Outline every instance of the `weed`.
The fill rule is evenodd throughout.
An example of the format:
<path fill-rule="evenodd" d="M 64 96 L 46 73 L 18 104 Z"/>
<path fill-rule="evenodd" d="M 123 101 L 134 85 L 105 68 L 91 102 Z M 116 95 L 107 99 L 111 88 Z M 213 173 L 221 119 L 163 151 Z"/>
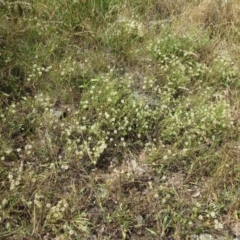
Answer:
<path fill-rule="evenodd" d="M 13 1 L 0 1 L 1 26 L 0 31 L 0 185 L 0 237 L 8 239 L 192 239 L 206 233 L 232 238 L 236 236 L 239 216 L 239 122 L 239 69 L 238 53 L 239 4 L 235 0 L 221 1 L 154 1 L 103 0 L 99 1 L 52 1 L 42 0 L 29 2 Z"/>

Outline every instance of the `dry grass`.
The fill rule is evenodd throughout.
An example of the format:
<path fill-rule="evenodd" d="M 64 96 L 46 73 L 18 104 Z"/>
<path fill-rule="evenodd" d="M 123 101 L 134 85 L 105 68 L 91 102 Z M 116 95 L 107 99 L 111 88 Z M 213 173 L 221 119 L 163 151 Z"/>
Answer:
<path fill-rule="evenodd" d="M 239 63 L 239 4 L 237 0 L 219 1 L 169 1 L 161 0 L 137 1 L 115 0 L 91 1 L 62 1 L 54 2 L 46 0 L 26 2 L 13 1 L 0 1 L 0 32 L 0 166 L 0 239 L 65 239 L 194 239 L 207 233 L 217 238 L 232 239 L 239 236 L 239 181 L 240 177 L 239 158 Z"/>

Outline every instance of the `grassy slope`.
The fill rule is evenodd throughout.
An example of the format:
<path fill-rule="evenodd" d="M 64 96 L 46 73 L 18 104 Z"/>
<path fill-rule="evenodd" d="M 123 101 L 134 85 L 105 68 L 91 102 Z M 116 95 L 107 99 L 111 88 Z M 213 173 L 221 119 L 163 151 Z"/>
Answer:
<path fill-rule="evenodd" d="M 131 0 L 72 1 L 68 0 L 52 1 L 47 0 L 19 1 L 0 1 L 0 127 L 0 238 L 5 239 L 192 239 L 194 234 L 207 233 L 231 238 L 236 232 L 240 217 L 239 186 L 240 177 L 239 156 L 239 42 L 239 8 L 237 0 L 221 1 L 178 1 Z"/>

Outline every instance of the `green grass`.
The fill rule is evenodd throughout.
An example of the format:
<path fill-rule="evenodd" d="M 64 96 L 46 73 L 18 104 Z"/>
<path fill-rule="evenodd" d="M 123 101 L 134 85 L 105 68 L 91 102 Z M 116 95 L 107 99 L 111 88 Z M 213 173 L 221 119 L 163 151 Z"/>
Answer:
<path fill-rule="evenodd" d="M 0 211 L 0 239 L 7 239 L 194 239 L 194 236 L 206 233 L 232 240 L 237 233 L 234 228 L 239 222 L 240 213 L 239 194 L 240 169 L 239 164 L 239 59 L 239 7 L 237 1 L 230 0 L 223 4 L 218 1 L 174 1 L 116 1 L 112 0 L 92 1 L 15 1 L 0 1 Z"/>

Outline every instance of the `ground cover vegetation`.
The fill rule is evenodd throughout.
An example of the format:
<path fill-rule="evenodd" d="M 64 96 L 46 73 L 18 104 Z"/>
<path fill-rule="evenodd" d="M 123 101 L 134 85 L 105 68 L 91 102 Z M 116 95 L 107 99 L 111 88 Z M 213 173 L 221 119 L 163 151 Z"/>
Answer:
<path fill-rule="evenodd" d="M 239 62 L 240 46 L 240 3 L 236 0 L 184 0 L 117 0 L 78 0 L 33 0 L 29 1 L 1 0 L 0 5 L 0 206 L 0 239 L 7 239 L 196 239 L 199 234 L 207 233 L 218 239 L 232 239 L 240 236 L 240 183 L 239 100 L 240 80 Z"/>

